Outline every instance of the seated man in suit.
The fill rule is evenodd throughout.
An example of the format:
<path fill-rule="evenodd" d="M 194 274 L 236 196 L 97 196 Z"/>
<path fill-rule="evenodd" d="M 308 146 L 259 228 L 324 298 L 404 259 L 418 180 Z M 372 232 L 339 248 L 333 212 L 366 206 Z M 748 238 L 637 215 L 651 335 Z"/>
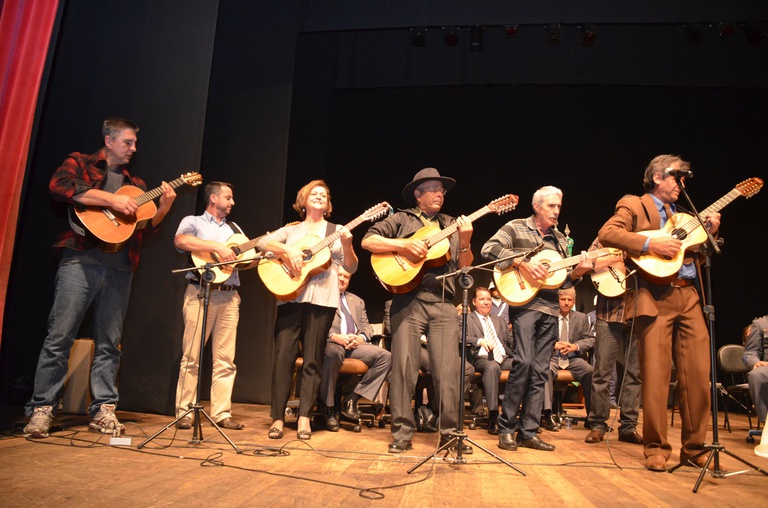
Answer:
<path fill-rule="evenodd" d="M 467 314 L 467 359 L 482 376 L 482 386 L 485 394 L 489 412 L 488 434 L 498 435 L 499 395 L 499 381 L 502 370 L 510 370 L 512 366 L 511 332 L 503 320 L 498 316 L 491 314 L 491 292 L 486 288 L 478 285 L 475 289 L 472 303 L 475 311 Z"/>
<path fill-rule="evenodd" d="M 341 414 L 348 419 L 355 421 L 359 420 L 360 416 L 357 406 L 358 400 L 363 397 L 372 401 L 390 372 L 391 362 L 391 354 L 385 349 L 371 343 L 372 329 L 368 320 L 364 300 L 347 291 L 351 276 L 343 267 L 339 267 L 339 276 L 340 304 L 329 332 L 324 354 L 322 380 L 320 390 L 320 397 L 323 404 L 323 416 L 326 429 L 335 433 L 340 429 L 335 407 L 335 391 L 340 369 L 345 358 L 352 358 L 360 360 L 368 366 L 368 370 L 356 386 L 353 392 L 346 397 L 341 405 Z"/>
<path fill-rule="evenodd" d="M 501 318 L 509 329 L 510 333 L 510 337 L 512 337 L 512 327 L 509 318 L 509 304 L 503 300 L 499 291 L 494 282 L 490 281 L 488 288 L 491 296 L 491 309 L 490 313 Z"/>
<path fill-rule="evenodd" d="M 759 422 L 766 423 L 766 416 L 768 412 L 768 315 L 753 320 L 746 333 L 746 341 L 743 359 L 745 365 L 751 369 L 747 375 L 749 389 L 757 414 Z"/>
<path fill-rule="evenodd" d="M 593 366 L 582 356 L 594 347 L 595 341 L 594 333 L 586 314 L 572 310 L 575 302 L 575 289 L 571 288 L 558 290 L 560 312 L 558 325 L 559 337 L 555 345 L 550 364 L 549 376 L 545 390 L 545 400 L 542 426 L 548 430 L 556 431 L 560 424 L 554 421 L 552 413 L 552 402 L 555 378 L 559 369 L 568 370 L 572 373 L 574 380 L 582 384 L 585 401 L 585 407 L 588 415 L 590 406 Z"/>

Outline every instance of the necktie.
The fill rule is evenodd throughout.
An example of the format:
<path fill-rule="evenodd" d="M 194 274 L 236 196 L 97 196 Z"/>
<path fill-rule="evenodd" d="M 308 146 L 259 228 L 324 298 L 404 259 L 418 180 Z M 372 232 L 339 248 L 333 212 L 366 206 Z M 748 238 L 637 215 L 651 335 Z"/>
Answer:
<path fill-rule="evenodd" d="M 670 218 L 675 212 L 675 207 L 674 203 L 670 204 L 664 203 L 663 207 L 665 212 L 666 218 L 662 218 L 661 227 L 663 227 Z"/>
<path fill-rule="evenodd" d="M 559 342 L 569 342 L 568 337 L 568 325 L 567 318 L 561 316 L 560 321 L 560 329 Z M 560 352 L 558 360 L 558 364 L 561 369 L 566 369 L 569 365 L 569 359 Z"/>
<path fill-rule="evenodd" d="M 344 294 L 342 294 L 340 298 L 340 305 L 339 307 L 341 312 L 344 317 L 342 331 L 347 334 L 355 334 L 357 330 L 356 324 L 347 305 L 347 302 Z"/>
<path fill-rule="evenodd" d="M 494 360 L 500 364 L 502 363 L 505 355 L 503 346 L 497 336 L 493 328 L 493 326 L 490 320 L 487 316 L 483 316 L 482 319 L 485 338 L 495 344 L 493 350 L 489 352 L 489 358 Z"/>

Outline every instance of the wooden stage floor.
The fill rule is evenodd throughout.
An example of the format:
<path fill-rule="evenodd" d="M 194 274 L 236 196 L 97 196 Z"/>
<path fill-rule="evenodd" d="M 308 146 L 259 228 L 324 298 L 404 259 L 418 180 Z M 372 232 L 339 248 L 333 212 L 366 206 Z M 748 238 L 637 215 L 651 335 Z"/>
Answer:
<path fill-rule="evenodd" d="M 645 470 L 641 446 L 618 442 L 613 432 L 611 441 L 588 446 L 583 440 L 587 432 L 581 425 L 554 433 L 545 431 L 541 437 L 557 446 L 555 453 L 522 449 L 514 453 L 498 449 L 497 440 L 483 429 L 465 430 L 470 438 L 518 467 L 525 476 L 476 448 L 463 465 L 444 460 L 430 460 L 410 474 L 406 472 L 434 451 L 438 441 L 437 434 L 416 433 L 413 452 L 397 456 L 386 452 L 390 437 L 389 429 L 363 427 L 361 434 L 353 433 L 349 423 L 339 432 L 315 431 L 309 442 L 295 440 L 295 420 L 289 420 L 285 439 L 269 440 L 266 436 L 270 421 L 266 405 L 235 404 L 233 414 L 248 427 L 241 431 L 225 431 L 242 453 L 238 453 L 209 425 L 203 426 L 204 442 L 190 445 L 191 431 L 168 430 L 139 450 L 137 445 L 172 421 L 169 416 L 118 411 L 118 417 L 126 426 L 131 446 L 109 446 L 109 437 L 87 432 L 87 422 L 84 416 L 61 415 L 54 421 L 54 432 L 45 440 L 26 441 L 20 433 L 26 420 L 20 407 L 4 407 L 0 413 L 0 489 L 2 506 L 202 506 L 381 506 L 492 506 L 503 505 L 575 507 L 590 506 L 760 506 L 766 500 L 768 478 L 753 470 L 719 479 L 706 475 L 697 493 L 692 492 L 700 470 L 686 466 L 673 473 L 655 473 Z M 720 429 L 719 440 L 726 450 L 767 471 L 768 459 L 757 457 L 745 439 L 748 427 L 745 415 L 731 415 L 733 433 Z M 720 466 L 730 472 L 747 469 L 742 463 L 723 453 Z M 675 446 L 679 447 L 680 429 L 678 417 L 669 433 Z"/>

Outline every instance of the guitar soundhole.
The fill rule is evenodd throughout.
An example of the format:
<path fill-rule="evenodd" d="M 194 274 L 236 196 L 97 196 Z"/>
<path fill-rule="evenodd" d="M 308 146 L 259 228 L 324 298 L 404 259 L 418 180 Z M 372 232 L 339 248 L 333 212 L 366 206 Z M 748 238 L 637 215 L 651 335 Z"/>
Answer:
<path fill-rule="evenodd" d="M 304 261 L 307 262 L 311 260 L 313 256 L 310 250 L 305 250 L 303 251 L 304 257 Z"/>
<path fill-rule="evenodd" d="M 684 240 L 687 236 L 687 232 L 683 229 L 674 229 L 671 235 L 679 240 Z"/>

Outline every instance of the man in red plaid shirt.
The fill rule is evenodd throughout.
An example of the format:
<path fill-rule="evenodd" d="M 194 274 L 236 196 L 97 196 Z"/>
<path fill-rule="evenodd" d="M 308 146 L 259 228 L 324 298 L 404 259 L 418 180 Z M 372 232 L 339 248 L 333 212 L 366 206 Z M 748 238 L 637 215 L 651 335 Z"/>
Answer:
<path fill-rule="evenodd" d="M 117 374 L 120 358 L 120 344 L 123 322 L 127 312 L 133 273 L 138 264 L 142 237 L 156 228 L 168 212 L 176 196 L 172 187 L 163 181 L 157 212 L 146 228 L 135 232 L 128 243 L 128 248 L 99 250 L 86 237 L 69 230 L 61 233 L 54 246 L 62 252 L 56 277 L 54 301 L 48 320 L 48 335 L 43 345 L 36 371 L 33 396 L 24 409 L 30 420 L 23 433 L 29 438 L 47 437 L 67 371 L 69 353 L 86 312 L 93 307 L 93 338 L 95 347 L 90 382 L 93 400 L 88 410 L 90 418 L 89 431 L 118 434 L 125 430 L 113 412 L 118 401 Z M 90 155 L 75 152 L 69 155 L 51 178 L 49 189 L 53 198 L 71 205 L 104 207 L 128 216 L 135 215 L 140 206 L 131 196 L 114 193 L 123 185 L 133 185 L 147 191 L 144 181 L 130 174 L 128 165 L 136 149 L 138 127 L 128 120 L 112 117 L 105 120 L 102 127 L 103 145 L 97 153 Z M 84 231 L 73 223 L 73 229 Z"/>

